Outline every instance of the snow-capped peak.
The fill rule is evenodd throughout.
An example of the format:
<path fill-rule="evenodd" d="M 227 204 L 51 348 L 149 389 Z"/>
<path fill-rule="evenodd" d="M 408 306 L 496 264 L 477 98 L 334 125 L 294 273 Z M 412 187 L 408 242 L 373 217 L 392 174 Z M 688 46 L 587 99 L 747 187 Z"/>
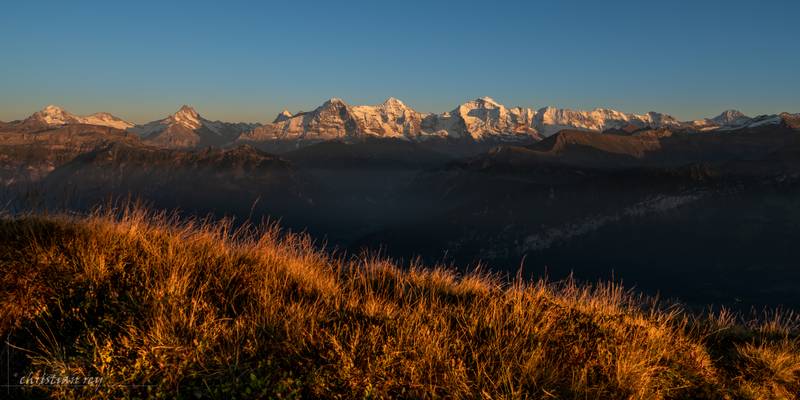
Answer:
<path fill-rule="evenodd" d="M 475 140 L 482 140 L 492 137 L 500 137 L 508 139 L 526 138 L 537 135 L 532 125 L 535 113 L 530 109 L 518 107 L 509 109 L 490 97 L 482 97 L 461 104 L 451 112 L 426 117 L 425 127 L 427 135 L 434 134 L 457 138 L 471 138 Z"/>
<path fill-rule="evenodd" d="M 782 116 L 778 115 L 761 115 L 753 118 L 749 118 L 742 124 L 748 128 L 754 128 L 763 126 L 768 125 L 776 125 L 780 124 L 784 121 Z M 736 128 L 735 126 L 731 128 Z"/>
<path fill-rule="evenodd" d="M 324 103 L 323 102 L 323 106 L 334 105 L 346 105 L 346 103 L 341 99 L 336 97 L 332 97 Z"/>
<path fill-rule="evenodd" d="M 283 111 L 279 113 L 273 121 L 273 123 L 277 123 L 280 122 L 285 121 L 292 118 L 292 113 L 285 109 Z"/>
<path fill-rule="evenodd" d="M 499 103 L 491 97 L 487 96 L 485 96 L 475 100 L 475 102 L 480 102 L 486 104 L 490 104 L 494 106 L 501 106 L 501 104 Z"/>
<path fill-rule="evenodd" d="M 488 109 L 504 109 L 505 107 L 501 104 L 496 101 L 491 97 L 485 96 L 463 103 L 454 111 L 463 110 Z"/>
<path fill-rule="evenodd" d="M 670 115 L 650 111 L 643 115 L 626 113 L 611 109 L 597 108 L 591 111 L 585 111 L 547 107 L 537 110 L 535 126 L 538 132 L 547 136 L 554 134 L 563 129 L 572 129 L 601 132 L 611 129 L 619 129 L 630 125 L 642 128 L 648 127 L 652 128 L 675 127 L 679 126 L 680 122 Z"/>
<path fill-rule="evenodd" d="M 34 114 L 34 117 L 42 122 L 46 123 L 48 125 L 62 125 L 67 123 L 75 119 L 71 114 L 67 112 L 62 108 L 58 106 L 54 105 L 48 105 L 40 111 Z"/>
<path fill-rule="evenodd" d="M 195 109 L 192 107 L 188 105 L 182 105 L 178 112 L 178 113 L 185 114 L 190 114 L 196 116 L 198 115 Z"/>
<path fill-rule="evenodd" d="M 231 142 L 242 133 L 256 128 L 259 124 L 241 123 L 232 123 L 215 120 L 215 121 L 208 120 L 200 116 L 195 109 L 187 105 L 183 105 L 177 112 L 165 118 L 133 127 L 127 130 L 136 134 L 148 141 L 160 146 L 182 148 L 211 145 L 220 146 Z"/>
<path fill-rule="evenodd" d="M 729 130 L 739 128 L 749 124 L 753 119 L 736 110 L 730 110 L 724 111 L 716 117 L 692 121 L 688 123 L 694 128 L 702 131 L 725 130 Z"/>
<path fill-rule="evenodd" d="M 88 116 L 80 116 L 69 113 L 60 106 L 52 105 L 47 105 L 46 107 L 30 116 L 26 121 L 49 127 L 54 127 L 71 124 L 86 124 L 113 127 L 119 129 L 127 129 L 133 125 L 108 113 L 103 112 L 92 114 Z"/>
<path fill-rule="evenodd" d="M 177 112 L 170 117 L 173 121 L 177 123 L 193 129 L 196 129 L 202 126 L 201 118 L 194 108 L 187 105 L 183 105 Z"/>
<path fill-rule="evenodd" d="M 627 113 L 608 108 L 595 108 L 587 111 L 550 107 L 537 109 L 518 107 L 508 108 L 490 97 L 482 97 L 460 104 L 450 112 L 436 113 L 420 113 L 407 106 L 402 101 L 390 96 L 383 103 L 374 105 L 349 105 L 337 98 L 332 98 L 310 113 L 291 114 L 287 112 L 279 114 L 273 123 L 262 126 L 242 136 L 241 140 L 253 141 L 279 139 L 329 139 L 356 136 L 372 136 L 402 138 L 408 140 L 428 140 L 432 138 L 443 138 L 484 140 L 489 139 L 511 140 L 537 138 L 551 135 L 566 129 L 596 132 L 624 129 L 671 129 L 701 131 L 721 129 L 720 125 L 709 119 L 683 122 L 668 114 L 653 111 L 641 114 Z M 738 111 L 729 110 L 716 119 L 730 121 L 741 119 L 750 120 Z M 761 123 L 772 123 L 774 119 L 764 119 Z M 309 115 L 314 118 L 304 117 L 300 115 Z"/>
<path fill-rule="evenodd" d="M 711 119 L 711 121 L 720 126 L 740 125 L 750 120 L 750 118 L 745 115 L 741 112 L 737 110 L 726 110 L 719 115 Z"/>
<path fill-rule="evenodd" d="M 394 97 L 389 97 L 381 104 L 388 107 L 393 107 L 406 108 L 406 105 L 400 100 Z"/>
<path fill-rule="evenodd" d="M 85 117 L 77 117 L 84 123 L 95 125 L 107 126 L 119 129 L 127 129 L 133 127 L 134 125 L 126 121 L 120 119 L 107 112 L 100 112 L 89 115 Z"/>
<path fill-rule="evenodd" d="M 50 104 L 52 105 L 48 105 L 41 111 L 48 114 L 63 113 L 64 113 L 64 109 L 58 106 L 54 105 Z"/>

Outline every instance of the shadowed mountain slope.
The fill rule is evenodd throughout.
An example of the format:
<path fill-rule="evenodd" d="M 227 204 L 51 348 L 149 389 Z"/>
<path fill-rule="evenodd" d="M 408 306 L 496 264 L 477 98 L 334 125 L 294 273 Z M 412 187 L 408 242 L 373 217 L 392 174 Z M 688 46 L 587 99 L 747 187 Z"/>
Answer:
<path fill-rule="evenodd" d="M 128 130 L 140 136 L 147 142 L 160 147 L 171 148 L 194 148 L 208 146 L 222 146 L 232 143 L 241 133 L 257 127 L 257 124 L 239 123 L 231 123 L 207 120 L 201 116 L 191 107 L 184 105 L 175 113 L 164 119 L 155 121 L 142 125 L 138 125 Z"/>
<path fill-rule="evenodd" d="M 15 131 L 5 132 L 0 132 L 0 186 L 5 186 L 13 184 L 24 184 L 39 181 L 56 168 L 93 149 L 113 143 L 126 143 L 130 145 L 141 145 L 139 139 L 134 135 L 118 129 L 95 125 L 72 124 L 56 128 L 48 129 L 32 133 Z"/>
<path fill-rule="evenodd" d="M 246 216 L 274 215 L 292 220 L 291 216 L 302 216 L 313 203 L 313 193 L 307 178 L 282 159 L 247 146 L 225 149 L 210 149 L 199 151 L 173 150 L 123 144 L 112 144 L 79 156 L 51 172 L 42 183 L 46 196 L 46 204 L 58 205 L 62 201 L 71 207 L 85 209 L 112 199 L 136 197 L 160 209 L 181 209 L 192 213 Z"/>

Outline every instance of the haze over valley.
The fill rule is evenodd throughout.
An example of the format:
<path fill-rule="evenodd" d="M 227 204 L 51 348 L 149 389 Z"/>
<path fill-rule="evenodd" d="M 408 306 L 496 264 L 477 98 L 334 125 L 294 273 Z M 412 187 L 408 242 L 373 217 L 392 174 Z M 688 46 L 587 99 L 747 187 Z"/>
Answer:
<path fill-rule="evenodd" d="M 278 219 L 287 228 L 311 233 L 319 242 L 346 252 L 376 251 L 406 262 L 420 255 L 427 262 L 451 263 L 466 269 L 481 263 L 496 271 L 562 279 L 571 274 L 579 280 L 618 279 L 651 293 L 674 298 L 699 306 L 710 303 L 737 308 L 800 302 L 800 293 L 784 285 L 797 274 L 789 265 L 796 253 L 792 241 L 799 218 L 792 206 L 798 198 L 800 115 L 787 113 L 749 117 L 732 109 L 702 120 L 685 121 L 657 112 L 640 115 L 605 109 L 579 111 L 547 107 L 537 110 L 505 106 L 486 96 L 466 102 L 442 114 L 419 113 L 395 97 L 373 106 L 353 106 L 334 98 L 308 112 L 282 112 L 270 124 L 210 121 L 186 104 L 161 120 L 135 125 L 103 112 L 80 117 L 54 105 L 2 126 L 2 178 L 8 203 L 19 209 L 88 209 L 122 199 L 138 199 L 159 209 L 245 220 Z"/>

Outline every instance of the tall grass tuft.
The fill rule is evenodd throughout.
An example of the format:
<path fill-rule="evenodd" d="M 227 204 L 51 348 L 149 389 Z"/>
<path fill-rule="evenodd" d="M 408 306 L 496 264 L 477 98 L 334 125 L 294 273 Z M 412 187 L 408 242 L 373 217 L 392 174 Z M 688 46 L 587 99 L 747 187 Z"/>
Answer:
<path fill-rule="evenodd" d="M 778 312 L 749 322 L 725 311 L 698 316 L 676 307 L 666 307 L 612 283 L 579 286 L 573 282 L 511 281 L 481 271 L 461 276 L 449 268 L 414 265 L 406 270 L 379 256 L 333 256 L 319 251 L 308 236 L 282 232 L 275 224 L 234 228 L 229 221 L 187 220 L 132 207 L 84 216 L 54 215 L 7 216 L 0 220 L 0 327 L 9 359 L 2 376 L 13 376 L 13 383 L 33 373 L 103 378 L 99 385 L 30 385 L 9 389 L 14 396 L 93 398 L 303 398 L 672 399 L 739 399 L 796 398 L 800 392 L 800 352 L 797 317 Z"/>

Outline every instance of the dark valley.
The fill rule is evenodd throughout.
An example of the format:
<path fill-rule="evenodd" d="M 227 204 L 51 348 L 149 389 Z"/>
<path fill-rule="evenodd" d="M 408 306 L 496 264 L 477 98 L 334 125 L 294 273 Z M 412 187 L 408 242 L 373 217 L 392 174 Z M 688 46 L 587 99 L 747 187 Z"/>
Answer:
<path fill-rule="evenodd" d="M 168 118 L 136 126 L 104 112 L 81 118 L 52 105 L 24 120 L 5 123 L 0 134 L 0 156 L 5 205 L 14 211 L 55 210 L 88 211 L 98 206 L 135 200 L 159 210 L 176 210 L 184 215 L 230 217 L 239 223 L 270 219 L 295 232 L 308 232 L 322 245 L 351 255 L 370 250 L 407 263 L 420 256 L 426 263 L 443 263 L 469 270 L 477 266 L 505 274 L 562 279 L 571 276 L 580 281 L 617 280 L 653 295 L 677 299 L 697 308 L 711 304 L 739 309 L 777 305 L 800 306 L 800 291 L 793 284 L 800 276 L 793 263 L 800 254 L 794 244 L 800 237 L 800 214 L 795 209 L 800 197 L 800 115 L 787 113 L 750 118 L 732 110 L 706 120 L 682 122 L 662 113 L 636 115 L 601 109 L 586 112 L 548 108 L 537 110 L 506 107 L 489 98 L 475 99 L 445 114 L 420 114 L 395 98 L 375 106 L 351 106 L 335 98 L 310 112 L 282 113 L 270 124 L 211 122 L 186 105 Z"/>

